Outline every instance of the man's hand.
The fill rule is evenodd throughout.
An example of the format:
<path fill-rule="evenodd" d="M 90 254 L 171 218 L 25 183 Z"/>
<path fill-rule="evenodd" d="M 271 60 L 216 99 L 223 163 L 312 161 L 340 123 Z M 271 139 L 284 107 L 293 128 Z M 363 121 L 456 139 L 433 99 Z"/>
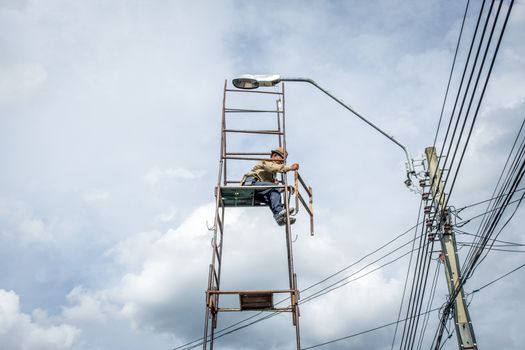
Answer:
<path fill-rule="evenodd" d="M 298 163 L 294 163 L 291 165 L 291 169 L 295 171 L 299 170 L 299 165 Z"/>

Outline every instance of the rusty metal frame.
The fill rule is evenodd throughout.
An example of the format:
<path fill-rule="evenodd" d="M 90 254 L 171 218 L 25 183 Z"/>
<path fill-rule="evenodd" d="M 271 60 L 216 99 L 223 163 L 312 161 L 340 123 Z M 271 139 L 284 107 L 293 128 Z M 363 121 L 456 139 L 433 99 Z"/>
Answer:
<path fill-rule="evenodd" d="M 290 299 L 294 300 L 297 290 L 229 290 L 227 291 L 206 291 L 207 297 L 209 299 L 215 295 L 230 295 L 257 294 L 290 294 Z M 292 305 L 284 307 L 273 307 L 265 309 L 260 309 L 257 311 L 283 312 L 294 312 Z M 243 311 L 241 307 L 235 308 L 221 308 L 217 306 L 213 305 L 213 307 L 216 312 L 234 312 Z"/>
<path fill-rule="evenodd" d="M 296 209 L 294 215 L 299 211 L 299 202 L 310 216 L 310 231 L 313 236 L 313 209 L 312 188 L 308 187 L 296 171 L 294 177 L 294 186 L 289 186 L 286 174 L 282 174 L 280 181 L 274 186 L 256 186 L 263 188 L 278 187 L 283 192 L 283 204 L 287 212 L 285 228 L 287 251 L 289 289 L 256 291 L 244 290 L 222 291 L 220 287 L 221 269 L 223 255 L 224 221 L 226 208 L 221 195 L 221 187 L 236 188 L 230 184 L 240 184 L 240 179 L 228 179 L 228 161 L 254 161 L 271 160 L 269 152 L 248 152 L 232 151 L 227 149 L 227 139 L 229 134 L 238 133 L 249 135 L 258 134 L 265 134 L 277 138 L 276 143 L 286 150 L 285 96 L 283 83 L 275 91 L 247 90 L 230 89 L 225 80 L 221 120 L 221 136 L 220 157 L 217 184 L 215 189 L 216 205 L 214 220 L 212 245 L 212 260 L 209 266 L 208 286 L 206 292 L 206 307 L 203 342 L 203 349 L 213 349 L 215 333 L 219 312 L 227 312 L 244 311 L 240 308 L 220 308 L 219 303 L 219 295 L 232 294 L 244 295 L 252 293 L 271 293 L 273 299 L 273 294 L 282 293 L 289 293 L 291 301 L 289 306 L 277 308 L 273 306 L 266 311 L 281 312 L 290 312 L 292 316 L 292 322 L 295 328 L 297 350 L 301 348 L 300 342 L 299 311 L 299 292 L 297 284 L 297 277 L 294 270 L 292 242 L 292 232 L 290 222 L 290 203 L 292 194 L 295 194 Z M 274 113 L 276 118 L 276 128 L 271 130 L 239 130 L 228 127 L 228 114 L 245 113 L 252 116 Z M 268 94 L 276 96 L 276 109 L 246 109 L 227 106 L 227 97 L 229 93 Z M 299 191 L 306 191 L 306 196 L 302 195 Z"/>
<path fill-rule="evenodd" d="M 306 184 L 298 172 L 296 171 L 294 174 L 294 186 L 296 202 L 296 207 L 295 205 L 296 210 L 294 214 L 295 216 L 298 212 L 300 207 L 299 203 L 301 203 L 306 211 L 309 215 L 310 219 L 310 233 L 312 237 L 314 234 L 314 219 L 313 196 L 313 192 L 312 187 L 306 185 Z M 302 194 L 301 195 L 300 189 L 306 191 L 308 198 L 308 204 L 305 200 Z M 300 183 L 301 187 L 298 187 Z"/>

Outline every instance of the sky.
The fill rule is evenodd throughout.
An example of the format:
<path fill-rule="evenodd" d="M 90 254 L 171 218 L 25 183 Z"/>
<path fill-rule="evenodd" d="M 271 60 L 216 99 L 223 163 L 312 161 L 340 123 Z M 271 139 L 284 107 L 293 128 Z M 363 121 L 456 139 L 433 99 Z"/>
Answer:
<path fill-rule="evenodd" d="M 421 159 L 425 148 L 433 144 L 466 2 L 433 0 L 351 1 L 283 1 L 0 0 L 0 349 L 170 349 L 202 337 L 208 267 L 210 263 L 214 196 L 219 161 L 220 125 L 224 82 L 244 73 L 311 77 L 404 144 L 415 159 Z M 300 163 L 300 174 L 315 191 L 316 235 L 309 237 L 306 217 L 300 217 L 293 228 L 295 266 L 300 290 L 312 285 L 364 256 L 416 224 L 421 196 L 405 188 L 404 152 L 307 83 L 286 83 L 287 145 L 290 161 Z M 490 198 L 525 111 L 525 3 L 516 0 L 451 203 L 458 208 Z M 307 347 L 396 321 L 408 264 L 408 257 L 301 306 L 302 346 Z M 231 209 L 227 210 L 222 283 L 224 289 L 287 288 L 285 236 L 266 209 Z M 482 348 L 522 349 L 525 270 L 521 270 L 470 296 L 469 310 L 478 342 Z M 290 314 L 283 314 L 216 340 L 219 349 L 290 349 L 296 345 Z M 524 263 L 523 253 L 493 251 L 465 286 L 467 294 Z M 394 328 L 390 327 L 320 347 L 326 349 L 390 349 Z M 499 239 L 525 244 L 521 231 L 525 218 L 521 207 Z M 465 23 L 465 36 L 471 38 L 480 1 L 473 1 Z M 434 306 L 446 302 L 446 284 L 441 265 Z M 223 328 L 248 315 L 220 315 L 218 328 Z M 483 213 L 482 206 L 462 211 L 463 219 Z M 430 319 L 429 334 L 435 332 L 438 316 L 435 312 Z M 443 349 L 457 349 L 455 334 Z M 467 40 L 457 56 L 464 65 Z M 475 233 L 475 221 L 461 229 Z"/>

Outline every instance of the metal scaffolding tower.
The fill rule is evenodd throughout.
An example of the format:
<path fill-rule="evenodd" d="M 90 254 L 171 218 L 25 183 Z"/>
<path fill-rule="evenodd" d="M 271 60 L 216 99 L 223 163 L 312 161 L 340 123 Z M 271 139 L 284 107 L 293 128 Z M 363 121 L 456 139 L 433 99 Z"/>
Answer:
<path fill-rule="evenodd" d="M 296 346 L 300 350 L 299 305 L 299 291 L 297 285 L 297 279 L 294 269 L 292 245 L 292 233 L 290 217 L 298 214 L 301 205 L 310 218 L 310 232 L 313 236 L 313 213 L 312 188 L 307 186 L 297 171 L 295 171 L 293 184 L 288 183 L 287 174 L 282 174 L 280 181 L 270 186 L 242 186 L 240 178 L 230 178 L 230 170 L 241 162 L 248 165 L 244 168 L 249 171 L 249 163 L 256 161 L 270 160 L 271 152 L 246 151 L 243 146 L 254 144 L 249 138 L 264 135 L 272 138 L 272 147 L 280 146 L 286 150 L 285 104 L 284 83 L 266 91 L 230 89 L 225 80 L 221 125 L 221 150 L 217 185 L 215 189 L 216 205 L 213 227 L 212 256 L 206 293 L 206 308 L 203 343 L 203 349 L 213 349 L 219 312 L 254 311 L 289 312 L 292 314 L 292 323 L 295 328 Z M 288 289 L 272 290 L 221 290 L 221 265 L 223 261 L 223 246 L 225 235 L 225 216 L 227 208 L 246 207 L 267 207 L 266 203 L 257 199 L 256 192 L 276 187 L 282 193 L 283 205 L 287 212 L 284 228 L 286 240 L 288 271 Z M 275 107 L 267 108 L 235 108 L 230 106 L 230 96 L 238 98 L 239 94 L 255 102 L 259 98 L 275 97 Z M 275 118 L 275 127 L 271 129 L 236 128 L 230 121 L 231 117 L 250 120 L 249 125 L 256 125 L 254 119 L 267 118 Z M 237 295 L 239 299 L 239 307 L 220 307 L 220 295 Z M 290 305 L 283 307 L 275 307 L 274 294 L 288 294 L 290 298 Z M 237 143 L 228 141 L 233 134 L 247 139 Z M 232 145 L 243 148 L 239 151 L 232 150 Z M 290 207 L 295 201 L 295 208 Z"/>

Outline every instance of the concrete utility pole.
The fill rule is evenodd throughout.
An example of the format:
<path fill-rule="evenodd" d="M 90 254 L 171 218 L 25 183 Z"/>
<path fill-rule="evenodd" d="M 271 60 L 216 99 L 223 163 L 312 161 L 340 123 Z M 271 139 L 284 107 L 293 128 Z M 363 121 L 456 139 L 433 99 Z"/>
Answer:
<path fill-rule="evenodd" d="M 457 294 L 454 300 L 453 307 L 454 318 L 458 343 L 460 349 L 477 349 L 477 346 L 473 329 L 462 287 L 457 291 L 460 281 L 460 269 L 457 252 L 457 247 L 454 233 L 451 226 L 450 214 L 448 208 L 445 208 L 446 198 L 444 191 L 444 184 L 442 180 L 442 172 L 438 167 L 439 163 L 436 153 L 435 147 L 427 147 L 425 152 L 428 163 L 429 169 L 430 184 L 433 197 L 433 204 L 439 216 L 440 224 L 438 225 L 439 237 L 445 262 L 445 271 L 449 293 L 451 297 L 457 292 Z M 436 348 L 439 348 L 439 338 Z"/>

